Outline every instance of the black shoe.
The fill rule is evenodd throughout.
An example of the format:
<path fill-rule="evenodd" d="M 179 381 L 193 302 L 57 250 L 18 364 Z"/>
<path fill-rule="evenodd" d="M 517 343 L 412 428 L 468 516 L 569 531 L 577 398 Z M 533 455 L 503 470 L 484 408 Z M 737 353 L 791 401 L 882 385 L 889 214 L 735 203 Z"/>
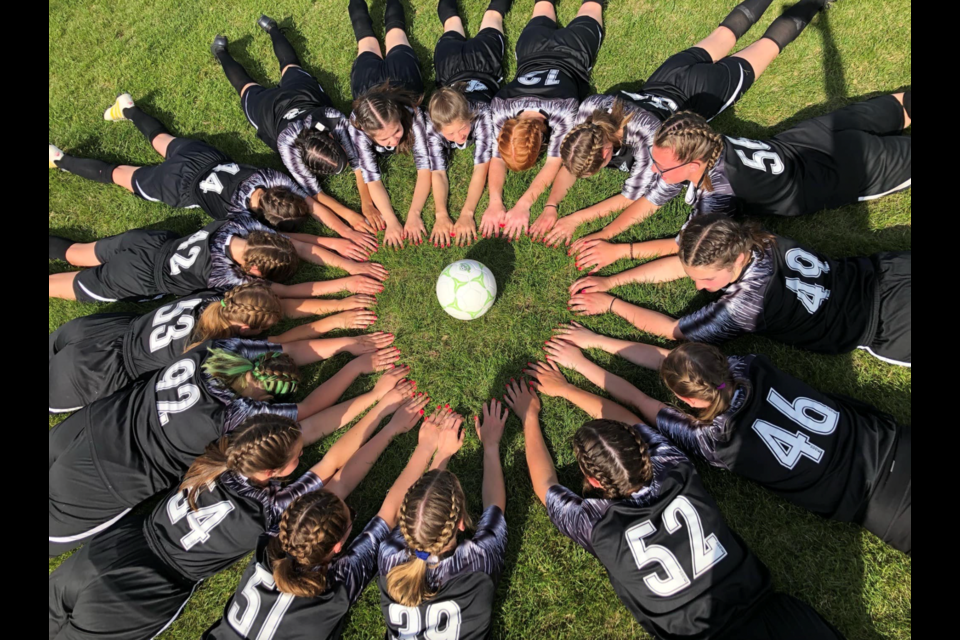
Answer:
<path fill-rule="evenodd" d="M 228 45 L 228 41 L 226 37 L 222 35 L 218 34 L 214 39 L 210 47 L 211 53 L 216 57 L 220 53 L 226 51 Z"/>
<path fill-rule="evenodd" d="M 269 33 L 274 29 L 278 29 L 278 23 L 273 19 L 265 15 L 261 15 L 257 22 L 257 25 L 266 32 Z"/>

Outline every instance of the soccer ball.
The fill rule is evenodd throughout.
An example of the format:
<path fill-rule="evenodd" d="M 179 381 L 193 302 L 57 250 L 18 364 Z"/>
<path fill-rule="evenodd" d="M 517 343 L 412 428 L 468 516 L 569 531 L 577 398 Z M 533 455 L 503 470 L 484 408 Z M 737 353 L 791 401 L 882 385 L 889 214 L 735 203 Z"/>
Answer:
<path fill-rule="evenodd" d="M 461 320 L 471 320 L 482 316 L 492 307 L 497 293 L 497 283 L 492 273 L 485 265 L 473 260 L 461 260 L 447 266 L 439 276 L 436 287 L 437 298 L 441 306 L 449 315 Z"/>

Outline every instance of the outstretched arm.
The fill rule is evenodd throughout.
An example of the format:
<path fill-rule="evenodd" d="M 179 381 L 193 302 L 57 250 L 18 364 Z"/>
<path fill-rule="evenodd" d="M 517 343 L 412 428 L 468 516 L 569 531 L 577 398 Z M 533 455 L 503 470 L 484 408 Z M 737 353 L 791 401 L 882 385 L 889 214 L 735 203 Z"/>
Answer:
<path fill-rule="evenodd" d="M 493 399 L 484 404 L 482 412 L 483 416 L 482 424 L 479 417 L 474 417 L 476 433 L 483 447 L 483 466 L 484 470 L 482 492 L 482 499 L 484 510 L 492 505 L 498 506 L 502 512 L 506 509 L 506 495 L 505 484 L 500 456 L 500 443 L 508 413 L 498 400 Z"/>
<path fill-rule="evenodd" d="M 481 218 L 480 233 L 484 238 L 499 237 L 503 223 L 503 219 L 506 213 L 503 202 L 502 195 L 507 169 L 502 159 L 496 157 L 491 159 L 488 180 L 489 203 Z"/>
<path fill-rule="evenodd" d="M 417 173 L 416 183 L 404 229 L 404 239 L 416 244 L 421 244 L 426 233 L 425 227 L 422 221 L 422 211 L 431 192 L 432 178 L 430 169 L 420 169 Z"/>
<path fill-rule="evenodd" d="M 331 407 L 360 375 L 391 369 L 396 372 L 394 362 L 399 359 L 399 351 L 392 347 L 379 352 L 365 355 L 354 359 L 321 385 L 316 388 L 302 401 L 298 405 L 298 420 L 302 422 L 307 419 Z M 410 370 L 404 367 L 405 373 Z M 322 436 L 316 436 L 315 440 Z"/>
<path fill-rule="evenodd" d="M 544 191 L 549 188 L 557 176 L 562 166 L 562 160 L 557 157 L 549 157 L 529 187 L 517 202 L 507 213 L 504 218 L 504 235 L 511 240 L 515 240 L 528 232 L 531 207 Z"/>
<path fill-rule="evenodd" d="M 540 362 L 531 364 L 530 369 L 523 371 L 536 380 L 536 389 L 550 396 L 563 397 L 596 419 L 609 419 L 635 425 L 640 422 L 640 418 L 622 406 L 611 400 L 605 399 L 583 390 L 567 382 L 555 363 L 551 362 Z"/>
<path fill-rule="evenodd" d="M 556 337 L 572 344 L 581 349 L 599 349 L 618 356 L 646 369 L 659 370 L 664 359 L 670 354 L 670 350 L 652 345 L 622 340 L 598 334 L 575 322 L 571 322 L 560 327 L 555 331 Z"/>
<path fill-rule="evenodd" d="M 571 297 L 568 306 L 579 315 L 598 315 L 611 312 L 625 319 L 641 331 L 673 340 L 683 340 L 684 337 L 679 327 L 679 320 L 658 312 L 638 307 L 606 293 L 577 293 Z"/>
<path fill-rule="evenodd" d="M 291 239 L 299 257 L 306 262 L 339 268 L 353 275 L 365 275 L 380 281 L 385 281 L 389 273 L 382 265 L 370 262 L 358 262 L 344 257 L 336 253 L 315 244 L 310 244 Z"/>
<path fill-rule="evenodd" d="M 392 335 L 380 332 L 358 336 L 295 341 L 281 344 L 282 351 L 291 356 L 298 367 L 306 366 L 332 357 L 341 353 L 350 353 L 354 355 L 361 355 L 374 352 L 388 347 L 392 344 L 394 339 Z"/>
<path fill-rule="evenodd" d="M 559 484 L 555 467 L 542 433 L 539 420 L 539 414 L 541 406 L 539 397 L 522 381 L 508 387 L 505 400 L 508 405 L 520 419 L 523 425 L 526 460 L 534 491 L 542 503 L 546 505 L 547 495 L 551 487 Z"/>

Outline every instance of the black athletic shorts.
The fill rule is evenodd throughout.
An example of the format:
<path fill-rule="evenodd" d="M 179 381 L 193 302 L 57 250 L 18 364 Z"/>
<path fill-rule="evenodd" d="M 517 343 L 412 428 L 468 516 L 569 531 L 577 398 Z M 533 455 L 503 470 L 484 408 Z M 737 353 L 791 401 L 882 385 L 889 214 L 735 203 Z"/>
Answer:
<path fill-rule="evenodd" d="M 49 555 L 52 557 L 73 549 L 87 539 L 117 523 L 130 510 L 118 502 L 102 479 L 94 459 L 94 451 L 86 429 L 87 413 L 81 409 L 49 431 L 48 460 L 48 519 Z"/>
<path fill-rule="evenodd" d="M 257 136 L 273 150 L 277 151 L 277 138 L 289 122 L 301 115 L 320 107 L 333 107 L 332 102 L 323 90 L 316 79 L 303 69 L 295 66 L 288 69 L 282 76 L 278 87 L 268 89 L 259 85 L 251 87 L 246 91 L 241 99 L 243 111 L 251 125 L 257 130 Z"/>
<path fill-rule="evenodd" d="M 568 72 L 577 81 L 579 96 L 571 96 L 581 100 L 585 99 L 590 92 L 590 75 L 603 40 L 604 32 L 603 27 L 593 18 L 586 16 L 577 17 L 563 28 L 559 28 L 556 22 L 545 16 L 540 16 L 531 19 L 521 33 L 516 44 L 517 69 L 516 76 L 523 76 L 531 70 L 539 70 L 546 64 L 552 64 Z"/>
<path fill-rule="evenodd" d="M 436 45 L 434 60 L 437 87 L 442 87 L 473 80 L 479 81 L 487 85 L 487 92 L 491 97 L 498 91 L 503 78 L 503 59 L 505 52 L 505 39 L 503 34 L 495 28 L 484 28 L 473 38 L 469 39 L 457 32 L 451 31 L 445 32 Z"/>
<path fill-rule="evenodd" d="M 720 637 L 724 640 L 844 640 L 844 636 L 809 605 L 786 594 L 774 593 L 761 603 L 743 623 Z"/>
<path fill-rule="evenodd" d="M 112 529 L 98 536 L 66 560 L 48 577 L 48 614 L 49 638 L 60 640 L 90 640 L 96 638 L 115 640 L 141 640 L 153 638 L 173 622 L 189 599 L 196 585 L 187 582 L 157 556 L 148 546 L 143 531 L 145 515 L 129 516 Z"/>
<path fill-rule="evenodd" d="M 87 302 L 113 302 L 119 300 L 141 300 L 147 297 L 156 297 L 158 293 L 155 274 L 157 257 L 166 244 L 181 237 L 176 232 L 138 229 L 96 241 L 95 254 L 101 265 L 80 271 L 74 281 L 74 292 L 78 301 Z"/>
<path fill-rule="evenodd" d="M 912 556 L 912 428 L 908 426 L 901 428 L 898 444 L 891 460 L 886 461 L 866 509 L 863 526 L 891 546 L 907 554 Z"/>
<path fill-rule="evenodd" d="M 861 347 L 876 357 L 887 362 L 904 366 L 912 366 L 912 252 L 886 252 L 872 256 L 878 277 L 878 322 L 874 338 Z"/>
<path fill-rule="evenodd" d="M 195 208 L 200 206 L 195 195 L 196 183 L 214 166 L 221 164 L 230 164 L 232 160 L 215 148 L 203 142 L 187 138 L 175 138 L 168 147 L 166 159 L 160 165 L 140 167 L 133 173 L 132 180 L 135 194 L 150 202 L 162 202 L 174 208 Z"/>
<path fill-rule="evenodd" d="M 912 137 L 902 135 L 905 110 L 893 96 L 883 96 L 853 104 L 822 116 L 805 121 L 772 139 L 791 148 L 804 160 L 804 182 L 811 184 L 805 191 L 807 211 L 817 211 L 875 199 L 910 188 L 912 184 Z"/>
<path fill-rule="evenodd" d="M 670 57 L 652 74 L 643 86 L 643 93 L 657 95 L 672 101 L 667 107 L 673 111 L 691 110 L 710 120 L 736 102 L 753 84 L 756 76 L 752 65 L 743 58 L 727 57 L 715 63 L 707 51 L 698 47 L 693 47 Z"/>
<path fill-rule="evenodd" d="M 50 413 L 64 413 L 78 410 L 96 400 L 130 384 L 134 379 L 126 370 L 123 355 L 123 341 L 131 323 L 139 317 L 136 313 L 111 313 L 79 317 L 63 325 L 49 336 L 48 388 Z"/>
<path fill-rule="evenodd" d="M 350 77 L 352 95 L 354 100 L 371 88 L 387 82 L 400 86 L 418 96 L 424 95 L 424 85 L 419 61 L 413 49 L 406 45 L 399 45 L 392 48 L 383 59 L 373 52 L 363 52 L 354 61 Z"/>

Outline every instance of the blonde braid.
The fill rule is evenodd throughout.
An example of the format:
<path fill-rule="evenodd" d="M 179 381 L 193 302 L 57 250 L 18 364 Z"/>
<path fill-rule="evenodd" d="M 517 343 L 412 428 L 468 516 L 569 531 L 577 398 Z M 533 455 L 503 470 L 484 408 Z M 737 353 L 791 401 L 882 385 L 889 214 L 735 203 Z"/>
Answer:
<path fill-rule="evenodd" d="M 713 188 L 709 173 L 719 160 L 724 148 L 723 137 L 714 131 L 703 117 L 691 111 L 683 111 L 675 114 L 663 122 L 654 137 L 653 146 L 673 150 L 680 163 L 701 162 L 704 167 L 704 188 L 709 191 Z"/>

